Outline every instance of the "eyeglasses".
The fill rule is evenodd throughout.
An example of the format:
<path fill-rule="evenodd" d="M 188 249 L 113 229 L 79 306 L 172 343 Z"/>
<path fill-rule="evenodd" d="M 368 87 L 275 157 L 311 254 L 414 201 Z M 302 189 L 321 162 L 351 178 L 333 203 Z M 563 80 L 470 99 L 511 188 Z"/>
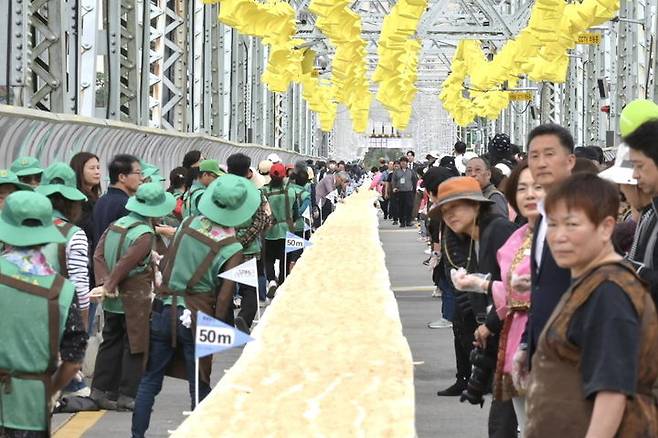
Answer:
<path fill-rule="evenodd" d="M 134 172 L 130 172 L 126 175 L 136 174 L 134 175 L 142 175 L 142 171 L 132 171 Z"/>

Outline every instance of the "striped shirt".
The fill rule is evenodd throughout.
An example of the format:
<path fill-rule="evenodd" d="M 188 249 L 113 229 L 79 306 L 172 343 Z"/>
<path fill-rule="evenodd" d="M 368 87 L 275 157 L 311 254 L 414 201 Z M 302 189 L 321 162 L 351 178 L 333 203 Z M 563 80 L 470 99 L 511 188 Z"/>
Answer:
<path fill-rule="evenodd" d="M 78 300 L 78 308 L 82 310 L 89 307 L 89 296 L 90 292 L 89 285 L 89 258 L 88 254 L 89 246 L 87 236 L 83 230 L 78 230 L 67 243 L 66 248 L 66 260 L 69 280 L 74 284 Z"/>

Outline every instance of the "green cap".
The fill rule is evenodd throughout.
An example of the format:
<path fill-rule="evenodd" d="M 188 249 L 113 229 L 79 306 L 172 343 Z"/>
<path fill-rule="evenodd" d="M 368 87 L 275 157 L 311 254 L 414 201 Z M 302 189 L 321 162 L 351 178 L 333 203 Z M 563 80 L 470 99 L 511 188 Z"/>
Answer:
<path fill-rule="evenodd" d="M 169 215 L 174 209 L 176 205 L 176 201 L 172 194 L 165 191 L 161 184 L 152 182 L 140 185 L 136 194 L 129 199 L 126 205 L 126 209 L 146 217 L 163 217 Z"/>
<path fill-rule="evenodd" d="M 149 178 L 152 180 L 149 182 L 161 182 L 166 180 L 162 175 L 161 177 L 159 168 L 149 163 L 143 161 L 141 162 L 142 172 L 142 176 L 144 180 Z"/>
<path fill-rule="evenodd" d="M 620 117 L 620 132 L 622 137 L 626 137 L 633 133 L 636 129 L 649 120 L 658 119 L 658 105 L 652 101 L 644 99 L 637 99 L 630 102 L 622 111 Z"/>
<path fill-rule="evenodd" d="M 246 222 L 256 211 L 260 205 L 261 201 L 260 192 L 250 181 L 245 178 L 230 174 L 226 174 L 212 183 L 204 192 L 199 203 L 198 209 L 205 216 L 212 221 L 220 225 L 231 227 L 237 226 Z"/>
<path fill-rule="evenodd" d="M 43 195 L 35 192 L 25 191 L 19 191 L 11 194 L 7 198 L 0 216 L 0 241 L 16 247 L 22 247 L 55 243 L 64 243 L 66 239 L 53 223 L 53 212 L 50 200 Z M 27 221 L 32 222 L 28 226 Z"/>
<path fill-rule="evenodd" d="M 86 201 L 87 197 L 81 191 L 77 189 L 76 175 L 73 169 L 67 164 L 63 162 L 55 162 L 45 169 L 42 178 L 41 184 L 36 190 L 43 195 L 48 196 L 55 193 L 59 193 L 65 198 L 72 201 Z"/>
<path fill-rule="evenodd" d="M 36 158 L 28 156 L 24 156 L 16 159 L 12 164 L 10 170 L 18 176 L 26 176 L 39 174 L 43 172 L 43 170 L 41 167 L 40 161 Z"/>
<path fill-rule="evenodd" d="M 212 173 L 219 177 L 224 175 L 224 173 L 219 167 L 218 160 L 205 160 L 200 163 L 199 169 L 199 173 L 208 172 Z"/>
<path fill-rule="evenodd" d="M 15 186 L 17 190 L 27 190 L 32 191 L 33 189 L 30 185 L 20 182 L 17 176 L 13 172 L 4 169 L 0 169 L 0 185 L 9 184 Z"/>

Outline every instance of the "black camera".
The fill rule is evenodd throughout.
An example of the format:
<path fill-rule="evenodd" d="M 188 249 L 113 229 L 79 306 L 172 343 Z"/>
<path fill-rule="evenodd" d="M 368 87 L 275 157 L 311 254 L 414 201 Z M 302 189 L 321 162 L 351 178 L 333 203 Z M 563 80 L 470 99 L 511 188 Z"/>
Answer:
<path fill-rule="evenodd" d="M 488 342 L 486 350 L 476 346 L 470 353 L 470 361 L 472 365 L 472 372 L 467 383 L 467 387 L 462 393 L 460 397 L 460 402 L 467 401 L 474 405 L 480 404 L 481 408 L 484 404 L 483 395 L 490 392 L 497 359 L 497 345 L 493 342 Z"/>

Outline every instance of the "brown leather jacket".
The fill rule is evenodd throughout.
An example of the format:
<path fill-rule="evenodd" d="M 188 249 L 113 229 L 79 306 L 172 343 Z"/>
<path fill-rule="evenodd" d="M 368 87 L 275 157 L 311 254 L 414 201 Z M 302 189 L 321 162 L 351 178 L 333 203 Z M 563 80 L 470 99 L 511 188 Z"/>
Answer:
<path fill-rule="evenodd" d="M 585 275 L 564 294 L 540 336 L 538 349 L 533 358 L 531 379 L 527 398 L 527 438 L 550 437 L 582 437 L 586 435 L 592 414 L 593 401 L 585 399 L 580 371 L 581 355 L 580 349 L 568 341 L 567 332 L 575 313 L 588 299 L 595 289 L 604 282 L 612 282 L 627 293 L 640 318 L 641 330 L 639 365 L 635 397 L 628 399 L 622 421 L 617 433 L 618 437 L 658 437 L 658 426 L 656 416 L 656 399 L 651 391 L 658 376 L 658 320 L 651 296 L 632 268 L 621 262 L 612 262 L 595 268 Z"/>

